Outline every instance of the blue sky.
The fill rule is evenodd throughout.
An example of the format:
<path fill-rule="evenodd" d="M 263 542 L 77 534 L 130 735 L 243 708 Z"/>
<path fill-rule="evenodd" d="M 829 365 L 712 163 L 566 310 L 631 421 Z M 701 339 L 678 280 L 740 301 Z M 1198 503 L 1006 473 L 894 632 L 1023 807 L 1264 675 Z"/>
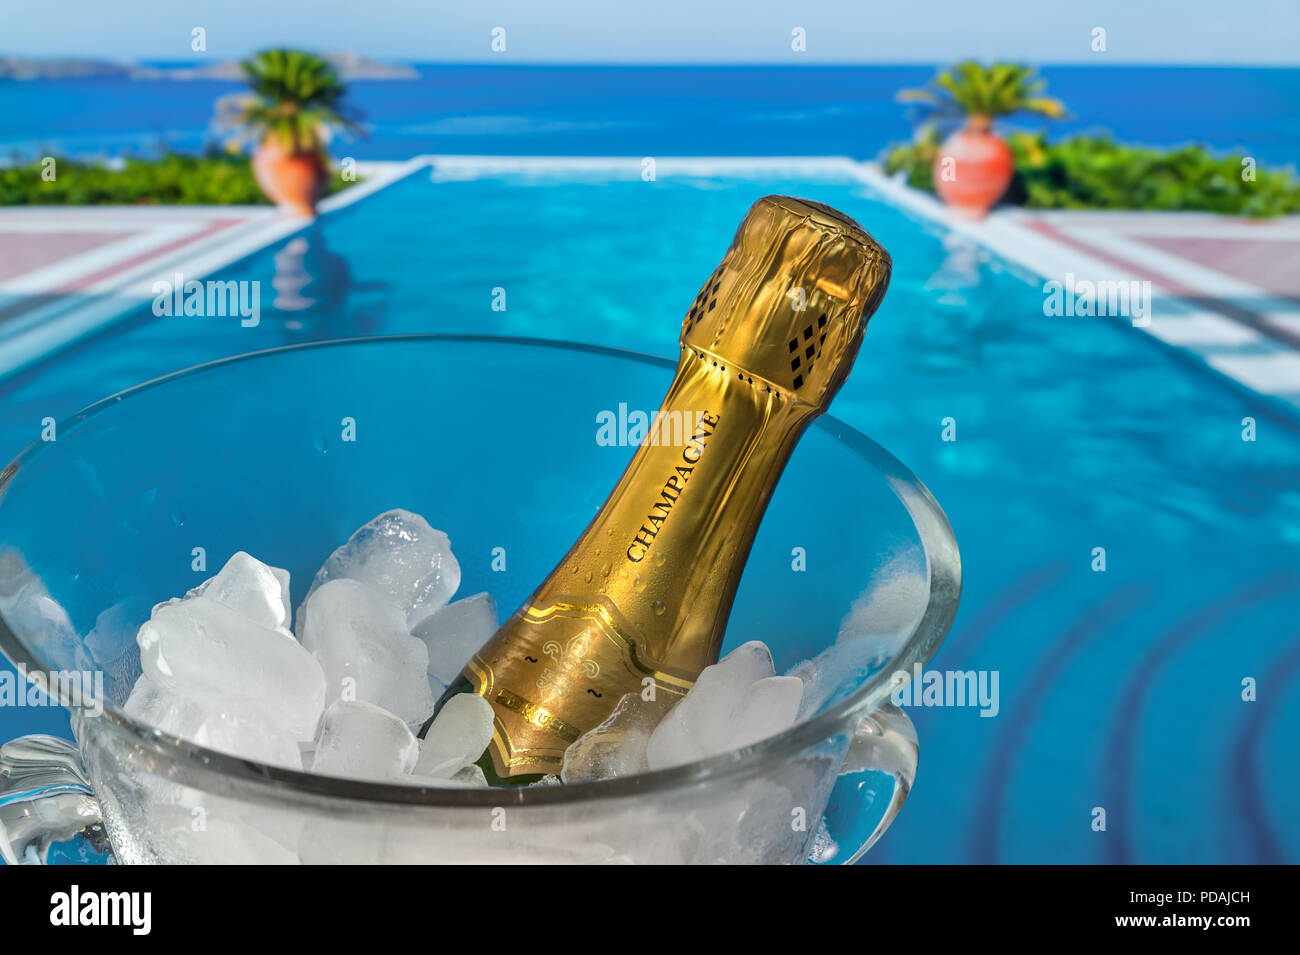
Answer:
<path fill-rule="evenodd" d="M 35 56 L 87 56 L 106 59 L 190 59 L 191 28 L 207 30 L 208 56 L 225 59 L 270 45 L 287 44 L 321 50 L 350 49 L 375 58 L 427 61 L 511 62 L 764 63 L 941 62 L 964 56 L 1023 59 L 1037 63 L 1083 62 L 1299 65 L 1300 0 L 1088 0 L 891 0 L 721 0 L 383 0 L 0 0 L 0 54 Z M 489 47 L 493 27 L 505 27 L 507 52 L 494 54 Z M 1095 54 L 1090 47 L 1094 27 L 1106 29 L 1107 52 Z M 798 26 L 806 31 L 806 52 L 791 50 L 791 32 Z"/>

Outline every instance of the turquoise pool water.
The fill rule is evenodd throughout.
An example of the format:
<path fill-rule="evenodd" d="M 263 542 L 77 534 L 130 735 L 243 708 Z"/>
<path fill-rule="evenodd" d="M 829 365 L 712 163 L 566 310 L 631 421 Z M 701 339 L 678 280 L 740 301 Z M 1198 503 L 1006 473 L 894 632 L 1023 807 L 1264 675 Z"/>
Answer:
<path fill-rule="evenodd" d="M 1103 320 L 1044 317 L 1040 284 L 906 216 L 846 180 L 709 178 L 643 181 L 510 176 L 437 183 L 422 173 L 325 219 L 301 243 L 281 244 L 220 276 L 262 282 L 261 325 L 243 329 L 234 318 L 155 318 L 148 310 L 3 384 L 0 440 L 8 458 L 37 435 L 43 416 L 62 418 L 97 398 L 158 374 L 221 356 L 303 340 L 407 332 L 466 331 L 575 339 L 673 356 L 681 319 L 751 201 L 768 192 L 787 192 L 827 202 L 853 215 L 890 249 L 896 266 L 891 290 L 869 329 L 857 367 L 832 411 L 885 445 L 927 483 L 950 516 L 965 562 L 965 591 L 956 624 L 933 666 L 999 672 L 999 714 L 983 719 L 975 708 L 913 708 L 923 747 L 918 785 L 899 821 L 869 858 L 897 862 L 1300 862 L 1300 773 L 1294 755 L 1300 696 L 1300 428 L 1132 329 Z M 0 712 L 0 736 L 61 728 L 54 715 L 26 712 L 21 726 Z M 315 300 L 308 310 L 280 311 L 270 301 L 278 296 Z M 1244 417 L 1257 418 L 1258 440 L 1241 440 Z M 431 380 L 428 397 L 434 414 L 446 406 Z M 1094 808 L 1106 809 L 1106 831 L 1093 831 Z M 1242 701 L 1243 680 L 1255 680 L 1257 700 Z M 944 418 L 955 421 L 956 441 L 943 441 Z M 1097 547 L 1106 548 L 1106 571 L 1093 570 Z"/>

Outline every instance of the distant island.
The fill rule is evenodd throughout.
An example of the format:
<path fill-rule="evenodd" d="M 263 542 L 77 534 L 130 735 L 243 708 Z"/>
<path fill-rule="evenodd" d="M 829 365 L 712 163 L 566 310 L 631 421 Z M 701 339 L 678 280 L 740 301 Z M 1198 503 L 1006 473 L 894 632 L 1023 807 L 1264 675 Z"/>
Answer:
<path fill-rule="evenodd" d="M 240 81 L 245 77 L 237 60 L 172 67 L 155 67 L 146 65 L 76 58 L 28 58 L 0 55 L 0 79 L 24 81 L 58 79 L 119 78 L 139 80 L 217 80 Z M 410 80 L 419 78 L 419 72 L 412 66 L 375 61 L 350 52 L 319 54 L 333 66 L 343 80 Z"/>

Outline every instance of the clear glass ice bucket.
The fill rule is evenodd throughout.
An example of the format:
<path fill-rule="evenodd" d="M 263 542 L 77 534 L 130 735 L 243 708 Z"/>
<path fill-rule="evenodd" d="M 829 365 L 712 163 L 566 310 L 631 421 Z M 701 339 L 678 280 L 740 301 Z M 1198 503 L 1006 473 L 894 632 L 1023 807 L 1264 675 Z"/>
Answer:
<path fill-rule="evenodd" d="M 55 440 L 34 444 L 0 475 L 0 649 L 28 671 L 89 670 L 104 674 L 106 705 L 100 714 L 73 706 L 75 748 L 48 737 L 21 737 L 0 751 L 0 846 L 11 861 L 42 861 L 49 847 L 80 832 L 123 863 L 236 862 L 438 863 L 443 862 L 852 862 L 878 838 L 900 809 L 917 771 L 917 741 L 910 721 L 888 700 L 902 673 L 932 656 L 955 614 L 960 588 L 960 559 L 947 519 L 923 485 L 881 447 L 829 415 L 802 438 L 758 532 L 730 619 L 726 649 L 756 638 L 770 645 L 779 672 L 841 640 L 881 640 L 841 625 L 882 583 L 883 566 L 920 583 L 891 593 L 891 614 L 907 622 L 877 664 L 810 719 L 751 747 L 671 770 L 573 786 L 486 790 L 432 788 L 321 777 L 246 761 L 140 726 L 119 711 L 139 671 L 133 633 L 154 604 L 198 585 L 238 549 L 291 571 L 295 607 L 323 559 L 357 527 L 385 509 L 407 507 L 448 532 L 464 573 L 459 596 L 487 590 L 508 615 L 555 565 L 604 499 L 634 450 L 620 422 L 639 409 L 653 414 L 674 373 L 670 361 L 597 347 L 477 336 L 417 336 L 314 344 L 241 356 L 167 376 L 101 402 L 59 426 Z M 601 411 L 617 422 L 598 441 Z"/>

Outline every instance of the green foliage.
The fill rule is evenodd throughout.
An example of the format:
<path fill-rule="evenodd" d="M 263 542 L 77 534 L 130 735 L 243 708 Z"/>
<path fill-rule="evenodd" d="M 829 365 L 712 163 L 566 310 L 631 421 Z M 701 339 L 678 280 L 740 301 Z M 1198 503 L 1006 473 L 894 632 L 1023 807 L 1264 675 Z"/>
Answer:
<path fill-rule="evenodd" d="M 0 168 L 0 205 L 128 205 L 132 204 L 209 205 L 270 204 L 255 181 L 249 158 L 241 155 L 193 156 L 172 154 L 156 160 L 127 159 L 122 170 L 66 159 L 56 159 L 54 180 L 45 181 L 41 162 Z M 343 181 L 336 172 L 327 188 L 331 194 L 353 183 Z"/>
<path fill-rule="evenodd" d="M 1016 163 L 1016 176 L 1003 201 L 1036 209 L 1091 209 L 1165 211 L 1203 211 L 1256 218 L 1272 217 L 1300 212 L 1300 183 L 1290 171 L 1256 169 L 1254 181 L 1243 179 L 1243 157 L 1239 155 L 1218 157 L 1199 145 L 1167 150 L 1123 145 L 1107 137 L 1077 136 L 1050 144 L 1044 134 L 1015 133 L 1007 137 Z M 883 163 L 890 174 L 902 171 L 911 187 L 933 191 L 931 168 L 939 149 L 939 137 L 932 129 L 926 129 L 913 143 L 890 148 Z"/>
<path fill-rule="evenodd" d="M 885 171 L 891 175 L 904 172 L 908 186 L 933 192 L 932 169 L 939 150 L 941 136 L 933 126 L 927 125 L 921 127 L 912 143 L 896 145 L 888 149 L 883 161 Z"/>
<path fill-rule="evenodd" d="M 1256 169 L 1253 182 L 1243 178 L 1243 156 L 1217 157 L 1201 146 L 1186 146 L 1171 150 L 1126 146 L 1104 137 L 1075 137 L 1049 146 L 1042 135 L 1021 134 L 1010 139 L 1024 196 L 1024 204 L 1032 208 L 1081 209 L 1195 210 L 1252 217 L 1268 217 L 1300 212 L 1300 184 L 1289 172 Z"/>
<path fill-rule="evenodd" d="M 237 101 L 231 123 L 246 138 L 258 143 L 272 141 L 289 153 L 320 151 L 333 131 L 359 132 L 360 126 L 345 113 L 342 104 L 346 89 L 333 68 L 325 60 L 306 52 L 277 48 L 261 52 L 241 64 L 253 96 Z"/>
<path fill-rule="evenodd" d="M 989 120 L 995 117 L 1022 113 L 1039 115 L 1054 119 L 1066 115 L 1064 105 L 1057 99 L 1040 95 L 1047 82 L 1036 77 L 1034 68 L 1018 64 L 998 63 L 986 67 L 974 60 L 967 60 L 957 64 L 949 70 L 941 70 L 924 88 L 901 91 L 898 95 L 899 102 L 918 103 L 929 110 L 932 120 L 965 116 Z"/>

